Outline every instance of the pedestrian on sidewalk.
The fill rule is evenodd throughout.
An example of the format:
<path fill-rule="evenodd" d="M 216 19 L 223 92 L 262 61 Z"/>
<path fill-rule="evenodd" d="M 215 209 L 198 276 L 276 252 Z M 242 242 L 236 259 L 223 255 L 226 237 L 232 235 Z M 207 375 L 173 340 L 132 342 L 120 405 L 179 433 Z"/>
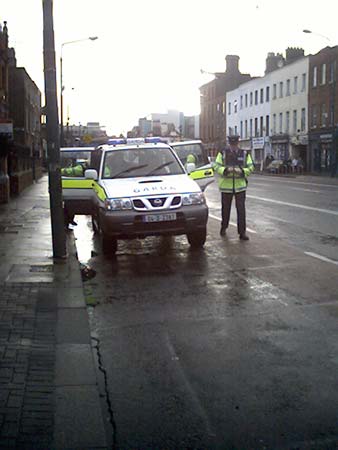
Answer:
<path fill-rule="evenodd" d="M 222 209 L 222 220 L 220 232 L 220 236 L 225 236 L 229 223 L 232 199 L 235 198 L 237 213 L 237 227 L 240 240 L 250 240 L 246 234 L 246 216 L 245 203 L 247 184 L 248 184 L 247 177 L 254 171 L 254 165 L 250 153 L 247 151 L 239 148 L 239 135 L 230 135 L 228 138 L 229 145 L 224 147 L 217 155 L 216 159 L 213 166 L 215 172 L 219 175 L 218 180 L 219 189 L 221 193 Z"/>

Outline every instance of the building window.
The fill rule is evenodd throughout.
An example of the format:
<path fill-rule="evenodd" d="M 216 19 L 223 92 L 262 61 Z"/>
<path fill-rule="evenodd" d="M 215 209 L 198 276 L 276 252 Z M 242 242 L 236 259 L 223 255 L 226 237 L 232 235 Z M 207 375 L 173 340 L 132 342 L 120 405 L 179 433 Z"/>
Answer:
<path fill-rule="evenodd" d="M 322 66 L 321 77 L 321 83 L 322 85 L 326 84 L 326 65 L 325 62 Z"/>
<path fill-rule="evenodd" d="M 260 103 L 263 103 L 264 101 L 264 90 L 262 87 L 260 90 Z"/>
<path fill-rule="evenodd" d="M 307 109 L 303 108 L 301 110 L 301 131 L 305 131 L 306 125 L 306 110 Z"/>
<path fill-rule="evenodd" d="M 269 102 L 270 100 L 270 88 L 268 85 L 266 88 L 266 102 Z"/>
<path fill-rule="evenodd" d="M 334 79 L 335 65 L 335 63 L 333 62 L 331 62 L 329 68 L 329 83 L 333 83 Z"/>
<path fill-rule="evenodd" d="M 255 105 L 259 104 L 258 103 L 258 90 L 255 90 Z"/>
<path fill-rule="evenodd" d="M 279 85 L 279 97 L 282 98 L 283 96 L 283 82 L 280 82 Z"/>
<path fill-rule="evenodd" d="M 313 69 L 313 82 L 312 86 L 315 87 L 317 86 L 317 68 L 316 65 Z"/>
<path fill-rule="evenodd" d="M 303 93 L 306 89 L 306 73 L 303 73 L 302 76 L 302 85 L 301 90 Z"/>
<path fill-rule="evenodd" d="M 293 110 L 293 132 L 296 133 L 297 133 L 297 110 Z"/>
<path fill-rule="evenodd" d="M 240 137 L 242 140 L 243 136 L 243 121 L 240 121 Z"/>
<path fill-rule="evenodd" d="M 243 109 L 243 97 L 241 94 L 240 99 L 240 109 Z"/>
<path fill-rule="evenodd" d="M 254 93 L 250 92 L 250 106 L 254 105 L 253 104 L 253 94 Z"/>
<path fill-rule="evenodd" d="M 248 96 L 249 95 L 245 94 L 245 107 L 248 107 Z"/>
<path fill-rule="evenodd" d="M 248 135 L 248 122 L 249 121 L 245 120 L 245 126 L 244 131 L 245 135 L 245 139 L 247 139 Z"/>
<path fill-rule="evenodd" d="M 274 136 L 276 133 L 277 127 L 277 123 L 276 123 L 277 121 L 276 114 L 273 114 L 273 129 L 272 129 Z"/>
<path fill-rule="evenodd" d="M 255 125 L 255 127 L 254 134 L 255 132 L 254 136 L 257 137 L 258 137 L 258 118 L 256 118 L 254 119 L 255 123 L 254 121 Z"/>
<path fill-rule="evenodd" d="M 276 99 L 277 97 L 277 84 L 273 84 L 273 99 Z"/>
<path fill-rule="evenodd" d="M 270 126 L 269 119 L 269 115 L 266 115 L 266 124 L 265 135 L 268 136 L 270 135 Z"/>
<path fill-rule="evenodd" d="M 234 103 L 234 113 L 237 113 L 237 100 L 235 100 Z"/>
<path fill-rule="evenodd" d="M 283 112 L 279 113 L 279 132 L 282 133 L 283 131 L 283 113 L 281 113 Z"/>
<path fill-rule="evenodd" d="M 225 101 L 223 101 L 222 104 L 222 111 L 223 115 L 225 115 L 226 105 Z"/>
<path fill-rule="evenodd" d="M 237 135 L 238 133 L 237 126 L 235 126 L 234 129 L 234 134 Z"/>
<path fill-rule="evenodd" d="M 298 78 L 296 75 L 294 78 L 294 86 L 293 93 L 296 94 L 297 94 L 298 90 Z"/>
<path fill-rule="evenodd" d="M 253 121 L 254 120 L 250 119 L 250 138 L 252 138 L 253 132 Z"/>
<path fill-rule="evenodd" d="M 228 115 L 231 115 L 231 102 L 229 102 L 228 105 Z"/>
<path fill-rule="evenodd" d="M 321 107 L 321 127 L 326 127 L 327 125 L 327 119 L 328 115 L 327 113 L 326 104 L 322 104 Z"/>
<path fill-rule="evenodd" d="M 289 128 L 290 122 L 290 112 L 288 111 L 286 112 L 285 123 L 286 121 L 285 126 L 285 132 L 288 134 L 290 130 Z"/>
<path fill-rule="evenodd" d="M 286 96 L 290 96 L 291 92 L 290 91 L 290 86 L 291 82 L 289 78 L 286 82 Z"/>
<path fill-rule="evenodd" d="M 311 112 L 312 112 L 311 117 L 311 126 L 312 128 L 316 128 L 317 126 L 317 107 L 316 105 L 312 105 Z"/>
<path fill-rule="evenodd" d="M 259 134 L 261 138 L 263 135 L 264 123 L 263 121 L 264 119 L 262 115 L 260 118 L 260 132 Z"/>

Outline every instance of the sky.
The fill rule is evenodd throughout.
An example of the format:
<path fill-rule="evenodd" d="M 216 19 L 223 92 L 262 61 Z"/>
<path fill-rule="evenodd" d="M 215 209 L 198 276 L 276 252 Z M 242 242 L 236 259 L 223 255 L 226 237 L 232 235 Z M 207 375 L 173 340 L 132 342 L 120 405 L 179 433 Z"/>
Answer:
<path fill-rule="evenodd" d="M 100 122 L 109 135 L 125 133 L 138 123 L 138 119 L 155 112 L 164 113 L 169 109 L 181 110 L 186 115 L 200 114 L 199 87 L 212 79 L 212 75 L 202 74 L 201 69 L 212 73 L 226 70 L 225 55 L 236 54 L 240 57 L 239 66 L 241 72 L 263 77 L 266 57 L 269 52 L 284 53 L 287 47 L 302 47 L 306 54 L 315 53 L 325 46 L 338 44 L 337 14 L 338 10 L 338 0 L 305 1 L 287 0 L 169 0 L 54 0 L 53 13 L 58 90 L 60 86 L 59 63 L 62 49 L 64 96 L 64 123 L 69 115 L 70 124 L 85 125 L 89 122 Z M 43 53 L 43 19 L 42 0 L 0 0 L 0 23 L 7 21 L 10 46 L 15 48 L 18 67 L 24 67 L 39 89 L 44 92 Z M 312 34 L 303 34 L 302 29 L 312 30 Z M 80 39 L 84 41 L 70 44 L 65 43 Z M 86 38 L 97 36 L 97 40 L 91 41 Z"/>

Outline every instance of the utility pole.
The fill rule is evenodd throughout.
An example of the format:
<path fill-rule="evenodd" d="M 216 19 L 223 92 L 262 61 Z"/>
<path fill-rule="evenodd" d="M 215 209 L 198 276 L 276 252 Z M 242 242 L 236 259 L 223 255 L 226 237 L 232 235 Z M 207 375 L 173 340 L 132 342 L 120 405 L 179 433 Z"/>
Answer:
<path fill-rule="evenodd" d="M 60 162 L 60 143 L 58 113 L 57 99 L 56 80 L 55 50 L 53 20 L 53 0 L 42 0 L 43 6 L 43 45 L 44 67 L 45 93 L 47 124 L 47 150 L 48 162 L 49 184 L 50 206 L 52 232 L 53 254 L 53 258 L 67 258 L 66 239 L 62 202 L 62 192 Z"/>

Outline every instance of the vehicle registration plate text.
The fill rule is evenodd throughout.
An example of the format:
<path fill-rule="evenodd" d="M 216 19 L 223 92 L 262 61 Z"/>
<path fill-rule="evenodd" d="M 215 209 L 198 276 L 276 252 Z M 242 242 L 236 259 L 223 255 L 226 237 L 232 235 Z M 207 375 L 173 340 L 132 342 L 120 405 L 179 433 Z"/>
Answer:
<path fill-rule="evenodd" d="M 163 214 L 157 214 L 147 215 L 143 216 L 143 221 L 148 223 L 150 222 L 154 222 L 171 221 L 176 220 L 176 213 L 165 213 Z"/>

